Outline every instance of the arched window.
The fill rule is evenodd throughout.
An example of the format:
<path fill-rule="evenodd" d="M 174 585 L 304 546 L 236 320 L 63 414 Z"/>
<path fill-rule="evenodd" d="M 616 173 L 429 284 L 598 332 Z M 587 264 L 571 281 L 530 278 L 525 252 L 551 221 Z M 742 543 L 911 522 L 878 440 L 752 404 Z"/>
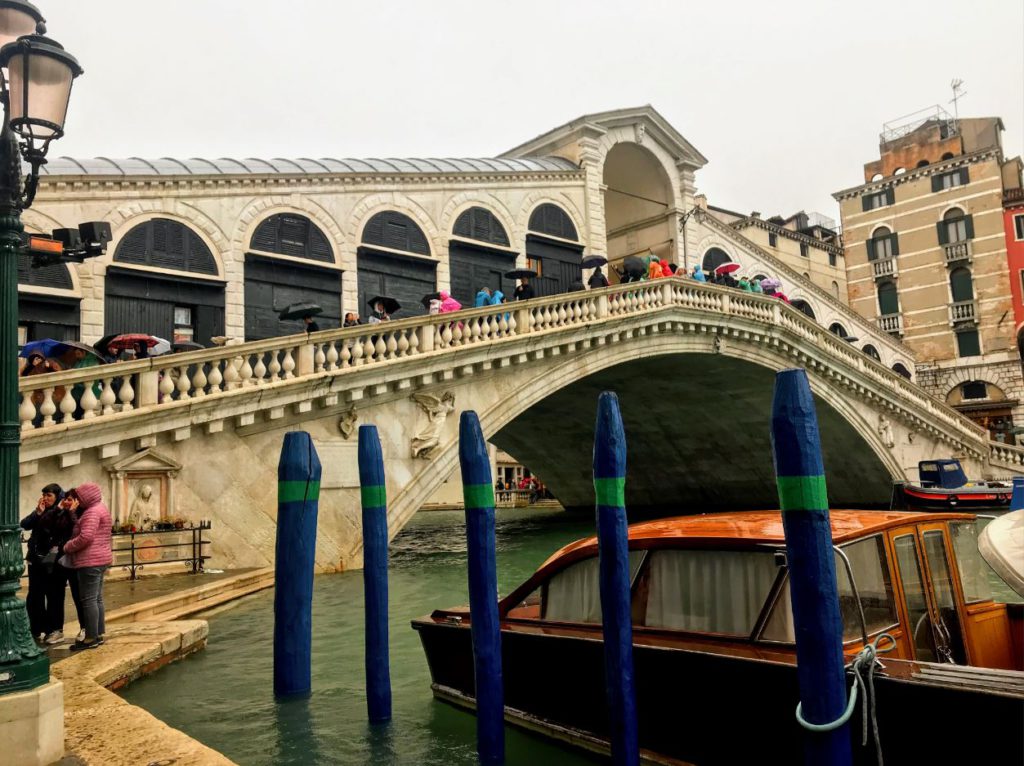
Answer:
<path fill-rule="evenodd" d="M 839 298 L 840 296 L 840 287 L 836 281 L 832 281 L 832 292 L 834 297 Z"/>
<path fill-rule="evenodd" d="M 213 254 L 198 234 L 182 223 L 168 219 L 157 218 L 134 226 L 119 242 L 113 257 L 114 262 L 157 267 L 171 270 L 217 275 L 218 271 Z"/>
<path fill-rule="evenodd" d="M 973 282 L 971 272 L 965 268 L 961 267 L 953 270 L 950 275 L 950 283 L 953 302 L 957 302 L 970 301 L 974 299 L 973 288 Z"/>
<path fill-rule="evenodd" d="M 956 156 L 951 152 L 947 152 L 942 155 L 941 160 L 943 161 L 952 159 Z"/>
<path fill-rule="evenodd" d="M 506 247 L 510 244 L 508 236 L 504 228 L 493 213 L 482 207 L 472 207 L 460 214 L 453 227 L 453 235 Z"/>
<path fill-rule="evenodd" d="M 422 255 L 430 255 L 430 249 L 425 235 L 418 225 L 409 217 L 396 211 L 383 211 L 375 215 L 367 222 L 362 234 L 362 243 Z"/>
<path fill-rule="evenodd" d="M 870 182 L 874 183 L 875 182 L 881 180 L 884 176 L 880 173 L 876 173 L 871 177 Z"/>
<path fill-rule="evenodd" d="M 877 286 L 879 312 L 880 316 L 894 315 L 899 313 L 899 306 L 897 289 L 894 283 L 890 281 L 884 281 Z"/>
<path fill-rule="evenodd" d="M 931 163 L 926 159 L 922 159 L 917 163 L 916 168 L 922 168 L 927 166 Z"/>
<path fill-rule="evenodd" d="M 808 272 L 804 272 L 802 275 L 804 278 L 809 280 L 810 278 L 810 276 Z"/>
<path fill-rule="evenodd" d="M 897 362 L 892 367 L 893 371 L 899 375 L 909 380 L 911 379 L 911 374 L 909 370 L 901 363 Z"/>
<path fill-rule="evenodd" d="M 871 237 L 866 243 L 869 261 L 886 259 L 895 256 L 898 251 L 895 236 L 888 227 L 880 226 L 872 233 Z"/>
<path fill-rule="evenodd" d="M 18 284 L 24 286 L 53 288 L 65 290 L 74 290 L 72 278 L 67 265 L 63 263 L 59 263 L 35 268 L 31 265 L 31 257 L 27 252 L 21 251 L 18 256 Z"/>
<path fill-rule="evenodd" d="M 704 255 L 702 261 L 702 269 L 707 272 L 712 272 L 717 268 L 723 264 L 733 261 L 726 252 L 719 248 L 713 247 L 708 250 Z"/>
<path fill-rule="evenodd" d="M 829 331 L 839 337 L 844 338 L 848 336 L 846 329 L 839 323 L 834 323 L 829 326 Z"/>
<path fill-rule="evenodd" d="M 571 219 L 566 212 L 556 205 L 545 203 L 536 208 L 530 216 L 528 227 L 530 231 L 573 241 L 578 241 L 578 235 L 575 227 Z"/>
<path fill-rule="evenodd" d="M 880 356 L 876 348 L 872 345 L 868 344 L 863 347 L 863 353 L 876 361 L 880 361 Z"/>
<path fill-rule="evenodd" d="M 896 168 L 893 174 L 895 176 L 899 176 L 905 174 L 906 170 L 904 167 L 900 167 Z"/>
<path fill-rule="evenodd" d="M 250 244 L 251 249 L 311 260 L 334 263 L 334 256 L 329 241 L 322 231 L 309 219 L 300 215 L 284 213 L 273 215 L 261 222 L 254 232 Z"/>
<path fill-rule="evenodd" d="M 939 224 L 940 240 L 941 244 L 949 244 L 964 241 L 973 237 L 973 227 L 970 217 L 965 215 L 962 209 L 952 208 L 943 215 L 943 221 Z"/>
<path fill-rule="evenodd" d="M 763 274 L 759 274 L 752 278 L 755 280 L 762 281 L 769 278 L 765 275 Z"/>
<path fill-rule="evenodd" d="M 802 299 L 792 300 L 792 305 L 800 311 L 812 319 L 816 319 L 814 312 L 808 302 Z"/>

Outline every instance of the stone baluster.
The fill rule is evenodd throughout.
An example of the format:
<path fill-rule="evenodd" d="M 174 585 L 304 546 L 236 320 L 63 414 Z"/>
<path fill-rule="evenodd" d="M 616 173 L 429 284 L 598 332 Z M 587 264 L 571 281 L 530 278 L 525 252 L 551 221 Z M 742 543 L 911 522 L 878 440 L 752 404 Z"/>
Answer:
<path fill-rule="evenodd" d="M 333 371 L 338 368 L 339 354 L 336 343 L 332 341 L 325 343 L 327 347 L 325 358 L 325 369 L 328 371 Z M 344 340 L 341 342 L 343 350 L 345 347 L 345 342 Z M 344 365 L 344 360 L 342 364 Z"/>
<path fill-rule="evenodd" d="M 255 355 L 256 360 L 256 364 L 252 367 L 253 381 L 255 385 L 260 385 L 267 382 L 266 375 L 267 377 L 268 370 L 264 360 L 265 353 L 261 352 Z"/>
<path fill-rule="evenodd" d="M 565 304 L 559 303 L 557 311 L 557 316 L 558 326 L 563 326 L 567 323 L 568 315 L 566 311 Z"/>
<path fill-rule="evenodd" d="M 350 362 L 352 365 L 354 347 L 353 345 L 354 341 L 350 339 L 344 339 L 340 342 L 339 367 L 343 369 L 350 366 Z M 358 346 L 358 342 L 354 345 Z"/>
<path fill-rule="evenodd" d="M 386 351 L 386 358 L 390 359 L 395 357 L 397 349 L 397 344 L 395 336 L 397 332 L 393 331 L 386 334 L 386 339 L 385 343 Z"/>
<path fill-rule="evenodd" d="M 178 368 L 178 378 L 177 382 L 178 398 L 179 402 L 191 399 L 190 392 L 192 385 L 188 372 L 187 366 L 182 366 Z"/>
<path fill-rule="evenodd" d="M 26 431 L 34 429 L 33 422 L 36 416 L 36 407 L 32 400 L 33 391 L 28 390 L 21 392 L 22 400 L 19 409 L 19 417 L 21 424 L 21 430 Z"/>
<path fill-rule="evenodd" d="M 132 375 L 121 376 L 121 386 L 118 395 L 118 399 L 121 405 L 121 412 L 128 412 L 134 410 L 134 404 L 135 392 L 131 381 Z"/>
<path fill-rule="evenodd" d="M 278 359 L 278 350 L 271 350 L 269 353 L 269 364 L 267 367 L 268 374 L 266 379 L 270 382 L 275 382 L 280 380 L 281 365 Z"/>
<path fill-rule="evenodd" d="M 239 379 L 238 368 L 241 360 L 239 356 L 234 358 L 226 359 L 224 363 L 224 389 L 228 391 L 238 389 L 241 384 Z"/>
<path fill-rule="evenodd" d="M 461 346 L 464 335 L 464 328 L 461 322 L 450 323 L 452 339 L 452 346 Z"/>
<path fill-rule="evenodd" d="M 294 371 L 296 366 L 293 349 L 287 347 L 284 351 L 284 357 L 282 362 L 283 378 L 285 381 L 295 377 Z"/>
<path fill-rule="evenodd" d="M 90 419 L 96 417 L 97 413 L 96 411 L 99 404 L 99 401 L 94 392 L 94 387 L 98 384 L 94 383 L 92 384 L 87 384 L 80 400 L 80 405 L 83 411 L 83 419 Z"/>
<path fill-rule="evenodd" d="M 208 379 L 204 369 L 204 363 L 200 362 L 196 365 L 196 371 L 194 376 L 192 376 L 193 397 L 201 397 L 206 395 L 205 388 L 208 382 Z"/>
<path fill-rule="evenodd" d="M 399 334 L 397 345 L 397 354 L 399 357 L 408 355 L 410 344 L 409 339 L 407 335 L 415 336 L 415 331 L 408 332 L 403 330 Z"/>
<path fill-rule="evenodd" d="M 221 390 L 221 385 L 223 378 L 220 368 L 220 360 L 213 360 L 210 365 L 210 372 L 208 377 L 209 389 L 209 394 L 219 393 Z"/>
<path fill-rule="evenodd" d="M 381 361 L 386 358 L 386 354 L 388 350 L 387 344 L 385 342 L 383 334 L 377 336 L 376 342 L 373 346 L 375 361 Z"/>
<path fill-rule="evenodd" d="M 314 363 L 314 370 L 318 373 L 324 371 L 326 366 L 326 355 L 324 351 L 324 343 L 315 344 Z M 333 348 L 333 344 L 329 345 Z"/>
<path fill-rule="evenodd" d="M 40 407 L 40 412 L 43 416 L 42 425 L 44 427 L 52 426 L 55 422 L 53 416 L 56 412 L 56 406 L 53 400 L 54 388 L 50 387 L 43 390 L 43 401 Z"/>
<path fill-rule="evenodd" d="M 69 423 L 73 421 L 77 405 L 73 395 L 71 387 L 67 387 L 64 397 L 61 399 L 59 409 L 62 414 L 61 423 Z M 87 382 L 84 385 L 87 389 L 91 384 Z"/>
<path fill-rule="evenodd" d="M 417 329 L 413 329 L 407 332 L 407 355 L 411 356 L 419 353 L 420 338 Z"/>
<path fill-rule="evenodd" d="M 450 325 L 446 323 L 438 326 L 440 337 L 440 348 L 448 348 L 452 345 L 453 337 L 452 331 Z"/>
<path fill-rule="evenodd" d="M 352 366 L 357 366 L 361 364 L 364 351 L 363 342 L 357 337 L 348 342 L 352 345 L 347 346 L 347 350 L 351 356 L 352 362 Z"/>
<path fill-rule="evenodd" d="M 371 336 L 367 336 L 363 342 L 362 349 L 362 364 L 367 364 L 373 361 L 374 355 L 376 352 L 376 348 Z"/>
<path fill-rule="evenodd" d="M 102 407 L 101 415 L 106 416 L 114 413 L 114 406 L 117 400 L 116 399 L 112 384 L 113 378 L 105 378 L 103 381 L 103 389 L 100 398 L 100 403 Z"/>

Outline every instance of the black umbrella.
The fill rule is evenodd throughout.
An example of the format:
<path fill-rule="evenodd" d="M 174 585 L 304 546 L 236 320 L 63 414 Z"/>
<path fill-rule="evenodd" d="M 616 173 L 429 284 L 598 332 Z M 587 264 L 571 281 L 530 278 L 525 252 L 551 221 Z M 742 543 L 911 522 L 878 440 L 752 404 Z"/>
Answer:
<path fill-rule="evenodd" d="M 112 333 L 104 336 L 92 346 L 105 355 L 109 355 L 109 351 L 107 347 L 109 342 L 120 335 L 122 333 Z"/>
<path fill-rule="evenodd" d="M 537 277 L 537 271 L 530 269 L 526 269 L 520 268 L 507 272 L 504 276 L 509 279 L 525 279 Z"/>
<path fill-rule="evenodd" d="M 597 268 L 606 265 L 608 261 L 606 257 L 598 255 L 591 255 L 583 258 L 581 262 L 581 268 L 586 269 Z"/>
<path fill-rule="evenodd" d="M 375 296 L 368 301 L 368 305 L 374 310 L 376 310 L 376 304 L 379 302 L 383 304 L 384 312 L 390 315 L 395 313 L 400 310 L 401 304 L 394 298 L 387 296 Z"/>
<path fill-rule="evenodd" d="M 280 320 L 287 320 L 302 319 L 320 314 L 324 311 L 321 306 L 313 302 L 304 301 L 290 304 L 279 313 Z"/>
<path fill-rule="evenodd" d="M 648 271 L 648 267 L 642 258 L 634 255 L 626 257 L 623 262 L 623 270 L 626 275 L 635 276 L 644 276 Z"/>
<path fill-rule="evenodd" d="M 421 303 L 425 308 L 429 308 L 430 302 L 434 300 L 441 300 L 439 292 L 433 292 L 425 295 L 421 298 Z"/>
<path fill-rule="evenodd" d="M 172 343 L 172 352 L 184 352 L 203 349 L 206 347 L 197 342 L 189 341 L 185 341 L 181 342 Z"/>

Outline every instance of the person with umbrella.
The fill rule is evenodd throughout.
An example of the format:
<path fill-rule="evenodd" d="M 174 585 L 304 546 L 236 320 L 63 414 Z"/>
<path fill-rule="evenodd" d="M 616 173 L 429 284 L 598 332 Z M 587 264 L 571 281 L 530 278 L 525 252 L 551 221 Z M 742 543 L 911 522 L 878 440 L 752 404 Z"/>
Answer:
<path fill-rule="evenodd" d="M 320 330 L 319 325 L 314 321 L 313 317 L 323 312 L 322 307 L 315 303 L 307 301 L 290 304 L 279 312 L 279 317 L 282 321 L 299 319 L 303 322 L 305 331 L 309 334 Z"/>
<path fill-rule="evenodd" d="M 588 285 L 590 289 L 597 289 L 609 286 L 608 279 L 602 271 L 601 267 L 607 264 L 607 258 L 599 255 L 591 255 L 583 258 L 581 262 L 581 268 L 586 269 L 595 269 L 588 280 Z"/>
<path fill-rule="evenodd" d="M 506 279 L 518 280 L 519 283 L 514 290 L 513 300 L 528 300 L 534 298 L 535 294 L 532 286 L 529 281 L 533 277 L 537 276 L 537 272 L 531 269 L 515 269 L 505 274 Z"/>
<path fill-rule="evenodd" d="M 372 308 L 372 312 L 368 320 L 369 325 L 391 320 L 391 314 L 396 313 L 401 307 L 400 303 L 392 297 L 379 295 L 372 298 L 368 301 L 368 305 Z"/>

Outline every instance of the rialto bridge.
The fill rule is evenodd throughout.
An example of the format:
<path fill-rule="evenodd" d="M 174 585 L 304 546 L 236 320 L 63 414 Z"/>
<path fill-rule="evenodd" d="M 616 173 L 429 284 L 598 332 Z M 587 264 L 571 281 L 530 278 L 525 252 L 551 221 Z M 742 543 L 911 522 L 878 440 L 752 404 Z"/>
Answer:
<path fill-rule="evenodd" d="M 567 507 L 592 504 L 590 456 L 597 392 L 608 388 L 619 392 L 630 445 L 626 502 L 635 509 L 652 508 L 664 512 L 776 506 L 768 433 L 774 371 L 791 366 L 806 367 L 817 401 L 831 504 L 886 505 L 893 480 L 912 476 L 918 459 L 958 454 L 972 476 L 1020 472 L 1024 451 L 990 442 L 984 431 L 892 370 L 893 356 L 877 362 L 795 309 L 771 297 L 674 278 L 552 296 L 504 306 L 291 336 L 21 379 L 23 506 L 48 482 L 101 481 L 121 519 L 140 503 L 165 503 L 170 514 L 214 520 L 217 566 L 265 565 L 273 556 L 276 504 L 276 466 L 284 432 L 300 428 L 312 433 L 323 464 L 317 562 L 325 569 L 359 566 L 361 555 L 355 426 L 367 422 L 379 426 L 385 455 L 391 534 L 395 534 L 442 483 L 457 474 L 458 413 L 477 410 L 487 439 L 537 471 Z M 159 501 L 135 496 L 143 480 L 153 488 Z M 867 326 L 856 331 L 874 338 L 884 350 L 886 338 Z"/>

